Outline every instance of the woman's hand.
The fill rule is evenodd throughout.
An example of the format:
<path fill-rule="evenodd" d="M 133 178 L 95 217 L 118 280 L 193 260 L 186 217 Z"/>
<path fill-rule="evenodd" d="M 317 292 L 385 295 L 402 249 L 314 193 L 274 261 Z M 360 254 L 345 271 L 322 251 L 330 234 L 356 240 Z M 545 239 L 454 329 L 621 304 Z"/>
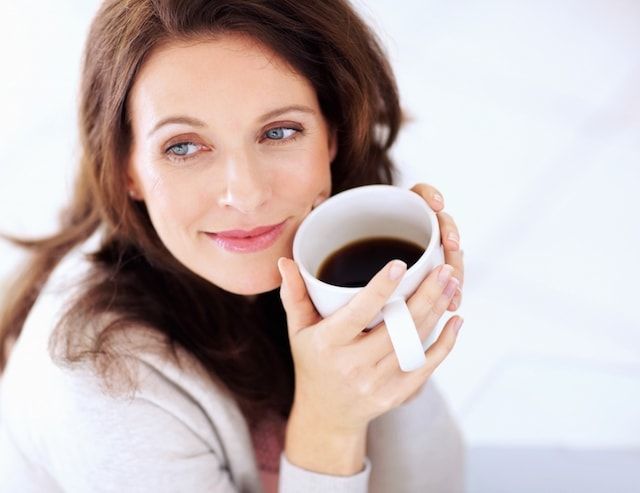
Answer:
<path fill-rule="evenodd" d="M 448 308 L 448 311 L 455 311 L 460 307 L 462 298 L 462 289 L 464 282 L 464 271 L 463 252 L 460 248 L 460 236 L 456 225 L 452 217 L 448 214 L 442 211 L 444 207 L 444 200 L 442 196 L 436 188 L 427 184 L 419 183 L 410 189 L 420 195 L 435 212 L 438 218 L 441 234 L 441 241 L 443 245 L 445 258 L 445 263 L 454 267 L 454 271 L 453 276 L 459 280 L 460 284 L 452 301 Z"/>
<path fill-rule="evenodd" d="M 336 436 L 350 436 L 364 431 L 371 420 L 402 404 L 418 390 L 453 348 L 462 319 L 457 315 L 448 320 L 438 338 L 426 351 L 426 365 L 409 373 L 401 371 L 384 323 L 380 323 L 368 333 L 362 333 L 365 327 L 383 307 L 397 286 L 407 266 L 399 261 L 390 262 L 374 276 L 368 284 L 351 299 L 349 303 L 325 319 L 319 315 L 309 297 L 296 263 L 286 258 L 279 258 L 278 265 L 282 278 L 280 295 L 287 314 L 288 332 L 295 370 L 295 396 L 291 416 L 295 416 L 294 422 L 312 423 L 313 432 Z M 448 307 L 459 283 L 452 275 L 453 267 L 445 264 L 433 270 L 423 281 L 407 302 L 410 311 L 422 340 L 426 339 Z"/>

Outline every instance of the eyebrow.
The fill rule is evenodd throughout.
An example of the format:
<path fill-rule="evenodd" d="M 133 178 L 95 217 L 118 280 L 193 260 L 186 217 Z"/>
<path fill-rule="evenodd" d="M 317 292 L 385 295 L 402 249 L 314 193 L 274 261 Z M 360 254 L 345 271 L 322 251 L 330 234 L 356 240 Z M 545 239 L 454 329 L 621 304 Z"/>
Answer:
<path fill-rule="evenodd" d="M 164 118 L 157 122 L 148 134 L 148 137 L 167 124 L 185 124 L 201 128 L 206 127 L 206 123 L 198 119 L 183 115 L 177 115 Z M 275 109 L 268 112 L 259 117 L 258 121 L 262 122 L 285 113 L 295 111 L 315 115 L 316 111 L 308 106 L 300 105 L 291 105 Z"/>

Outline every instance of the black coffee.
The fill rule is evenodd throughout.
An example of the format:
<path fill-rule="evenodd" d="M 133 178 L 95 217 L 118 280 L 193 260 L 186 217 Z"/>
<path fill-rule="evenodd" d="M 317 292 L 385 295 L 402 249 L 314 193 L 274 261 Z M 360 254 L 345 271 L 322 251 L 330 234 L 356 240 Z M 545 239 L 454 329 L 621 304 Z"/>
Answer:
<path fill-rule="evenodd" d="M 402 260 L 407 264 L 407 268 L 411 267 L 420 257 L 426 249 L 411 242 L 395 238 L 378 237 L 361 240 L 350 243 L 329 255 L 322 263 L 316 277 L 322 281 L 333 285 L 345 287 L 364 287 L 376 273 L 382 269 L 388 262 L 394 259 Z"/>

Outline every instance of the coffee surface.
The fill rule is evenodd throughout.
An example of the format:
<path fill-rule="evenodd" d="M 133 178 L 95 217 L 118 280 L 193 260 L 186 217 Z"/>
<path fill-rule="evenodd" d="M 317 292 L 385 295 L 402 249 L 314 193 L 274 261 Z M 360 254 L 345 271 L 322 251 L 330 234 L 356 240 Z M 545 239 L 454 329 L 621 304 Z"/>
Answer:
<path fill-rule="evenodd" d="M 317 274 L 317 278 L 326 283 L 344 287 L 364 287 L 372 277 L 390 261 L 396 259 L 404 261 L 409 269 L 417 261 L 424 252 L 424 248 L 416 244 L 402 239 L 383 237 L 376 237 L 356 241 L 346 245 L 331 254 L 322 262 Z"/>

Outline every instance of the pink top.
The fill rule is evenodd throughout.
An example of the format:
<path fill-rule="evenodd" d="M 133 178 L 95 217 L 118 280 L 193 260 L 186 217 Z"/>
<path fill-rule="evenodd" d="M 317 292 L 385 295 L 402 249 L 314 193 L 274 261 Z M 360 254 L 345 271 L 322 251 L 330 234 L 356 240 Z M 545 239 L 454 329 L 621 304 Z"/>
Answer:
<path fill-rule="evenodd" d="M 265 493 L 277 493 L 278 489 L 278 483 L 280 456 L 284 448 L 284 443 L 286 424 L 286 419 L 272 414 L 271 414 L 251 429 L 251 436 L 256 459 Z"/>

